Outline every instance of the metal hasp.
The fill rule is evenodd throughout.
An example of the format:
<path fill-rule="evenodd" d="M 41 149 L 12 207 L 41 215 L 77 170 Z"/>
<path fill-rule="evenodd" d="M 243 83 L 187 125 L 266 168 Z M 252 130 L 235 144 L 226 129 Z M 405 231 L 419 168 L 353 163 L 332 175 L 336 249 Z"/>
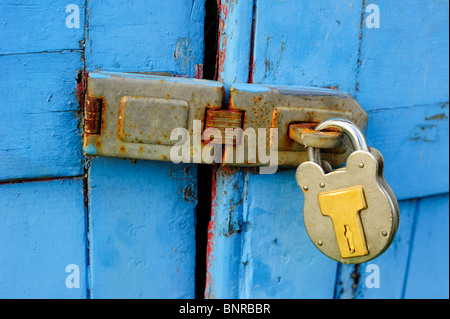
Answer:
<path fill-rule="evenodd" d="M 158 160 L 169 161 L 171 147 L 178 142 L 170 139 L 171 131 L 177 128 L 187 129 L 191 137 L 193 136 L 193 125 L 195 120 L 200 121 L 202 130 L 207 109 L 221 109 L 224 91 L 222 83 L 196 79 L 188 79 L 175 77 L 128 73 L 98 72 L 90 72 L 88 77 L 85 115 L 84 152 L 88 155 L 95 155 L 136 159 Z"/>
<path fill-rule="evenodd" d="M 362 129 L 366 126 L 368 117 L 366 113 L 351 95 L 334 90 L 291 86 L 274 86 L 250 84 L 233 84 L 230 88 L 228 105 L 224 105 L 224 87 L 222 83 L 214 81 L 145 74 L 96 71 L 88 74 L 85 106 L 84 151 L 86 155 L 104 156 L 139 159 L 171 161 L 171 148 L 176 144 L 188 143 L 189 155 L 183 158 L 182 162 L 206 163 L 201 155 L 205 147 L 210 143 L 221 144 L 222 151 L 221 158 L 214 157 L 213 163 L 238 166 L 260 166 L 266 164 L 259 159 L 258 151 L 256 156 L 249 160 L 249 147 L 263 145 L 272 152 L 277 151 L 279 166 L 297 166 L 307 160 L 307 146 L 324 147 L 322 158 L 334 166 L 343 165 L 350 151 L 345 145 L 349 145 L 340 132 L 318 132 L 313 130 L 315 125 L 321 121 L 331 117 L 337 117 L 349 119 Z M 209 128 L 216 128 L 222 135 L 222 141 L 202 137 L 202 133 Z M 190 134 L 184 140 L 170 139 L 173 129 L 183 129 Z M 244 160 L 235 160 L 239 146 L 244 146 Z M 235 140 L 226 139 L 231 129 Z M 277 129 L 277 134 L 271 134 L 270 129 Z M 260 137 L 263 143 L 259 143 L 258 134 L 266 134 Z M 255 134 L 250 136 L 248 129 L 252 129 Z M 252 136 L 255 140 L 249 141 Z"/>
<path fill-rule="evenodd" d="M 333 117 L 345 118 L 355 123 L 361 130 L 365 130 L 368 118 L 367 114 L 358 103 L 350 94 L 330 89 L 324 89 L 311 87 L 241 84 L 233 84 L 230 89 L 229 110 L 239 110 L 244 112 L 243 129 L 252 128 L 256 130 L 262 128 L 267 130 L 271 128 L 278 128 L 278 135 L 266 134 L 266 150 L 278 149 L 278 166 L 297 166 L 307 160 L 306 146 L 319 146 L 329 148 L 322 151 L 324 159 L 334 166 L 339 166 L 343 164 L 351 151 L 346 145 L 352 145 L 345 135 L 342 142 L 336 141 L 336 137 L 342 138 L 342 134 L 334 132 L 327 134 L 323 132 L 315 132 L 311 129 L 318 123 L 326 119 Z M 233 149 L 225 153 L 226 163 L 233 162 L 229 157 L 236 153 Z M 258 158 L 255 165 L 261 164 Z M 308 124 L 301 128 L 302 124 Z M 304 131 L 299 133 L 299 129 Z"/>

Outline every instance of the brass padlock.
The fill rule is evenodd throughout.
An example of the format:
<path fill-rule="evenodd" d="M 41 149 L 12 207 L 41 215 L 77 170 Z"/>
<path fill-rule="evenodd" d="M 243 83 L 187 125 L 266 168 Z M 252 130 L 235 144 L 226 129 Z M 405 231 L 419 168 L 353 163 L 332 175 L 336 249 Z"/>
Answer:
<path fill-rule="evenodd" d="M 392 242 L 397 231 L 399 220 L 399 210 L 398 203 L 394 194 L 386 182 L 383 175 L 384 160 L 379 151 L 373 148 L 368 148 L 363 134 L 355 124 L 349 120 L 338 118 L 331 118 L 320 123 L 316 126 L 315 130 L 334 129 L 340 130 L 352 140 L 354 150 L 349 156 L 346 162 L 346 167 L 329 172 L 324 170 L 320 158 L 320 149 L 308 148 L 308 161 L 301 164 L 298 168 L 296 174 L 297 183 L 303 191 L 304 197 L 303 219 L 305 227 L 310 238 L 317 248 L 327 256 L 337 261 L 348 264 L 354 264 L 366 262 L 382 254 Z"/>

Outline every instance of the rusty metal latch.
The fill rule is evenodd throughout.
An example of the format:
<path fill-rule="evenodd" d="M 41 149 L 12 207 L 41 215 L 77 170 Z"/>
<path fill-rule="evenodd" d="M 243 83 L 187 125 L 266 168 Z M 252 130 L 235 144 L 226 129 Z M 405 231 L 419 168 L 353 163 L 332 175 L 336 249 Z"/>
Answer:
<path fill-rule="evenodd" d="M 306 145 L 324 149 L 323 158 L 334 166 L 342 165 L 348 155 L 345 138 L 340 132 L 317 132 L 313 130 L 316 123 L 331 117 L 346 118 L 354 122 L 361 130 L 367 125 L 367 114 L 350 94 L 328 89 L 288 86 L 274 86 L 250 84 L 233 84 L 230 89 L 228 105 L 223 105 L 225 93 L 223 83 L 213 81 L 146 74 L 96 71 L 88 74 L 85 100 L 84 141 L 84 151 L 86 155 L 137 159 L 192 162 L 197 163 L 220 163 L 224 165 L 255 166 L 267 165 L 261 152 L 248 150 L 253 146 L 277 151 L 279 166 L 297 166 L 307 160 Z M 178 161 L 172 160 L 174 146 L 181 146 L 189 151 Z M 213 149 L 222 151 L 207 161 L 201 154 L 209 153 Z M 245 144 L 243 158 L 236 158 L 239 147 Z M 211 135 L 204 132 L 216 132 Z"/>

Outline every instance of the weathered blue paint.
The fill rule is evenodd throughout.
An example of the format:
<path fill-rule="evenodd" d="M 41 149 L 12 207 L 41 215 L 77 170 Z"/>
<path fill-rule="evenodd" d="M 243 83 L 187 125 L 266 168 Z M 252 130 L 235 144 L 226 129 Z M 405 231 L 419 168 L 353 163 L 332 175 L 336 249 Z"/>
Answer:
<path fill-rule="evenodd" d="M 62 53 L 26 54 L 0 56 L 0 63 L 2 70 L 0 74 L 0 96 L 3 104 L 0 110 L 0 116 L 6 125 L 0 125 L 1 142 L 0 147 L 0 180 L 45 177 L 72 176 L 81 175 L 83 171 L 82 164 L 81 133 L 78 127 L 79 123 L 78 104 L 75 97 L 77 70 L 82 68 L 81 53 L 77 52 L 66 52 Z"/>
<path fill-rule="evenodd" d="M 0 149 L 0 180 L 29 178 L 82 175 L 82 154 L 77 115 L 78 105 L 75 98 L 77 70 L 83 67 L 80 41 L 84 38 L 84 1 L 77 0 L 70 2 L 80 7 L 80 28 L 67 28 L 65 22 L 68 15 L 65 11 L 66 4 L 56 1 L 47 1 L 39 0 L 32 3 L 12 2 L 1 2 L 0 7 L 0 73 L 0 98 L 2 102 L 0 116 L 6 125 L 0 127 L 1 144 Z"/>
<path fill-rule="evenodd" d="M 357 76 L 357 91 L 354 95 L 369 114 L 368 142 L 382 152 L 386 162 L 385 175 L 400 198 L 411 198 L 449 192 L 448 176 L 449 172 L 448 107 L 449 94 L 448 57 L 449 1 L 435 0 L 426 2 L 412 1 L 406 3 L 387 1 L 377 1 L 381 11 L 381 25 L 379 29 L 369 29 L 363 26 L 360 52 L 361 60 Z"/>
<path fill-rule="evenodd" d="M 448 234 L 449 230 L 448 217 L 448 194 L 399 202 L 402 214 L 402 218 L 397 236 L 392 246 L 386 253 L 370 262 L 363 264 L 355 271 L 355 266 L 341 265 L 336 293 L 338 298 L 378 299 L 383 298 L 448 298 L 449 290 L 448 270 L 449 266 L 449 253 Z M 372 287 L 374 271 L 370 269 L 370 265 L 376 265 L 379 269 L 379 287 Z"/>
<path fill-rule="evenodd" d="M 87 38 L 86 59 L 89 70 L 101 69 L 111 71 L 129 71 L 133 72 L 146 71 L 168 71 L 194 78 L 196 65 L 203 64 L 203 46 L 204 1 L 197 0 L 191 1 L 178 0 L 174 1 L 136 1 L 131 5 L 118 1 L 111 3 L 89 1 L 89 24 Z"/>
<path fill-rule="evenodd" d="M 448 191 L 448 162 L 441 160 L 448 157 L 448 1 L 433 1 L 425 4 L 414 0 L 408 5 L 386 1 L 379 2 L 383 23 L 381 29 L 368 29 L 363 22 L 361 32 L 362 40 L 358 42 L 362 8 L 362 2 L 329 3 L 323 0 L 311 3 L 288 1 L 275 5 L 269 0 L 257 4 L 257 24 L 256 28 L 254 82 L 268 84 L 304 84 L 316 86 L 332 86 L 353 93 L 364 109 L 369 110 L 369 127 L 367 131 L 369 145 L 378 148 L 386 159 L 386 178 L 400 199 L 431 195 Z M 426 22 L 433 16 L 433 24 Z M 341 17 L 345 12 L 349 14 Z"/>
<path fill-rule="evenodd" d="M 413 233 L 413 225 L 418 199 L 399 201 L 401 216 L 398 230 L 394 241 L 386 252 L 374 260 L 362 264 L 358 266 L 340 264 L 338 274 L 335 292 L 335 297 L 340 299 L 361 298 L 397 298 L 402 298 L 404 284 L 407 277 L 408 265 L 408 257 L 410 252 L 411 240 Z M 376 275 L 371 265 L 377 266 L 379 270 L 379 287 L 370 288 L 373 281 L 372 276 Z M 426 271 L 420 276 L 427 276 Z"/>
<path fill-rule="evenodd" d="M 247 175 L 246 192 L 243 215 L 243 222 L 245 226 L 243 242 L 243 257 L 247 262 L 242 279 L 243 286 L 240 298 L 332 298 L 336 275 L 337 263 L 319 253 L 309 239 L 305 230 L 301 213 L 303 198 L 301 192 L 289 171 L 283 171 L 269 176 L 263 175 L 252 172 Z M 267 187 L 268 183 L 274 187 Z"/>
<path fill-rule="evenodd" d="M 241 250 L 244 225 L 242 217 L 243 208 L 245 204 L 245 169 L 220 168 L 216 169 L 214 182 L 215 188 L 213 191 L 211 211 L 211 220 L 208 230 L 208 248 L 207 255 L 208 259 L 207 268 L 205 297 L 218 299 L 229 298 L 238 298 L 242 288 L 240 274 L 247 260 L 242 260 L 242 254 Z"/>
<path fill-rule="evenodd" d="M 0 185 L 0 298 L 86 298 L 87 286 L 86 269 L 87 253 L 86 230 L 86 216 L 83 204 L 83 179 L 60 180 L 29 182 Z M 72 264 L 79 266 L 79 288 L 67 288 L 65 279 L 74 272 L 66 272 L 66 267 Z"/>
<path fill-rule="evenodd" d="M 309 263 L 308 258 L 325 258 L 312 245 L 295 221 L 294 215 L 301 221 L 302 198 L 294 179 L 294 171 L 280 171 L 274 175 L 247 175 L 241 189 L 229 184 L 215 186 L 230 199 L 236 194 L 245 194 L 242 215 L 234 218 L 242 220 L 241 257 L 236 257 L 225 237 L 218 236 L 213 226 L 210 243 L 215 249 L 214 258 L 209 258 L 210 285 L 217 291 L 231 291 L 231 285 L 239 286 L 238 292 L 226 297 L 285 298 L 319 296 L 325 298 L 400 298 L 419 297 L 448 298 L 448 149 L 448 1 L 411 1 L 407 4 L 400 2 L 378 1 L 381 12 L 381 29 L 369 29 L 365 26 L 365 1 L 282 1 L 256 1 L 255 28 L 252 77 L 257 90 L 268 85 L 292 85 L 336 88 L 353 94 L 370 116 L 367 134 L 368 144 L 379 149 L 385 157 L 385 176 L 400 200 L 401 213 L 399 233 L 387 252 L 371 262 L 380 266 L 381 288 L 367 288 L 364 281 L 371 275 L 365 271 L 370 262 L 359 267 L 339 265 L 326 259 Z M 239 271 L 238 278 L 229 283 L 220 281 L 220 265 L 231 256 L 247 265 Z M 220 206 L 214 211 L 213 225 L 218 226 L 230 212 L 228 206 Z M 430 247 L 431 236 L 443 245 Z M 224 65 L 234 63 L 245 66 L 246 62 L 225 60 Z M 331 278 L 322 278 L 309 282 L 317 273 Z M 215 247 L 218 242 L 222 244 L 221 257 Z M 433 210 L 433 215 L 421 213 L 426 210 Z M 218 171 L 218 181 L 224 178 Z M 295 199 L 295 191 L 300 199 Z M 443 193 L 447 195 L 431 196 Z"/>
<path fill-rule="evenodd" d="M 218 68 L 219 80 L 224 82 L 227 97 L 230 83 L 248 82 L 251 48 L 252 23 L 253 15 L 253 0 L 241 0 L 239 1 L 220 1 L 220 12 L 218 54 Z"/>
<path fill-rule="evenodd" d="M 413 106 L 441 104 L 449 101 L 449 1 L 443 0 L 422 1 L 418 0 L 401 1 L 377 0 L 375 3 L 380 7 L 380 29 L 362 28 L 362 37 L 360 51 L 360 64 L 357 79 L 357 89 L 356 98 L 366 110 L 392 108 L 408 108 Z M 402 125 L 410 127 L 406 121 L 402 120 Z"/>
<path fill-rule="evenodd" d="M 90 286 L 92 298 L 193 298 L 195 291 L 195 214 L 197 187 L 197 166 L 147 161 L 133 162 L 109 158 L 91 158 L 89 172 L 89 187 Z M 141 0 L 130 5 L 124 1 L 110 3 L 93 1 L 89 2 L 89 23 L 86 53 L 86 66 L 88 71 L 105 70 L 101 74 L 107 76 L 109 71 L 120 72 L 166 71 L 182 76 L 197 76 L 203 60 L 203 35 L 204 1 L 152 2 Z M 134 74 L 125 76 L 139 78 L 153 76 Z M 193 80 L 174 78 L 173 82 Z"/>
<path fill-rule="evenodd" d="M 0 3 L 0 82 L 1 117 L 3 123 L 0 127 L 0 181 L 15 180 L 20 183 L 1 183 L 0 189 L 0 298 L 87 298 L 86 266 L 87 262 L 86 215 L 83 192 L 83 180 L 78 178 L 36 181 L 40 178 L 78 176 L 83 174 L 83 162 L 79 124 L 78 104 L 75 98 L 77 71 L 83 68 L 82 53 L 82 41 L 84 37 L 84 1 L 75 0 L 70 2 L 80 7 L 80 28 L 67 29 L 64 22 L 69 14 L 65 12 L 65 4 L 59 1 L 5 2 Z M 66 266 L 75 264 L 79 270 L 79 288 L 67 288 L 66 278 L 75 273 L 73 269 L 66 273 Z M 23 179 L 33 179 L 35 182 L 22 182 Z"/>
<path fill-rule="evenodd" d="M 84 171 L 78 109 L 75 97 L 77 71 L 83 69 L 128 72 L 167 71 L 179 76 L 200 77 L 202 68 L 204 1 L 135 1 L 132 6 L 122 0 L 111 3 L 77 0 L 66 3 L 39 0 L 32 3 L 18 1 L 0 3 L 0 96 L 2 103 L 0 115 L 6 125 L 0 126 L 0 296 L 4 298 L 74 298 L 131 297 L 192 298 L 194 294 L 195 243 L 196 166 L 92 157 Z M 369 288 L 364 284 L 369 275 L 364 264 L 355 272 L 353 266 L 341 266 L 321 255 L 309 241 L 303 228 L 301 214 L 302 198 L 291 169 L 262 177 L 249 169 L 217 169 L 214 187 L 215 194 L 209 236 L 207 298 L 448 298 L 448 130 L 448 0 L 398 2 L 380 0 L 381 29 L 368 29 L 364 24 L 364 1 L 274 1 L 222 1 L 219 52 L 219 76 L 227 88 L 234 82 L 256 82 L 251 90 L 267 89 L 264 85 L 288 85 L 338 88 L 353 94 L 370 115 L 367 142 L 381 151 L 386 159 L 386 178 L 400 199 L 401 215 L 399 232 L 391 248 L 373 262 L 380 267 L 381 288 Z M 75 3 L 80 9 L 80 28 L 67 28 L 65 7 Z M 66 288 L 68 264 L 77 264 L 80 270 L 80 288 Z M 64 177 L 68 179 L 36 180 L 49 177 Z"/>
<path fill-rule="evenodd" d="M 94 158 L 89 163 L 85 183 L 92 187 L 84 189 L 82 179 L 3 184 L 0 188 L 2 215 L 0 238 L 2 242 L 0 292 L 1 297 L 154 297 L 177 298 L 194 297 L 196 176 L 196 166 L 170 164 Z M 75 97 L 78 71 L 86 67 L 90 71 L 100 68 L 112 71 L 168 71 L 180 76 L 200 77 L 203 58 L 203 29 L 204 1 L 153 2 L 137 1 L 131 7 L 125 1 L 114 3 L 90 2 L 87 9 L 85 0 L 62 4 L 58 1 L 1 3 L 0 63 L 2 69 L 0 95 L 2 102 L 0 115 L 8 124 L 0 127 L 0 180 L 21 180 L 25 178 L 80 176 L 84 171 L 79 124 L 80 111 Z M 72 263 L 79 265 L 81 272 L 81 287 L 77 289 L 65 288 L 66 266 Z M 67 4 L 79 5 L 80 13 L 80 28 L 67 29 L 65 25 Z M 88 229 L 91 242 L 87 245 L 86 238 Z M 89 229 L 86 221 L 86 211 L 89 216 Z"/>
<path fill-rule="evenodd" d="M 421 199 L 418 205 L 413 226 L 414 236 L 412 239 L 408 265 L 407 279 L 404 286 L 403 295 L 404 298 L 438 298 L 449 299 L 449 293 L 449 196 L 448 194 Z"/>
<path fill-rule="evenodd" d="M 208 266 L 206 297 L 215 298 L 333 298 L 337 267 L 337 263 L 319 253 L 309 239 L 304 228 L 300 208 L 304 204 L 301 192 L 288 170 L 272 175 L 258 175 L 256 170 L 243 169 L 239 170 L 219 169 L 216 174 L 216 186 L 210 228 Z M 274 186 L 267 188 L 267 183 Z"/>
<path fill-rule="evenodd" d="M 355 73 L 357 64 L 361 14 L 363 1 L 304 1 L 289 0 L 285 1 L 256 1 L 256 26 L 255 30 L 253 83 L 284 85 L 291 84 L 322 87 L 337 87 L 341 90 L 354 94 L 355 86 Z"/>
<path fill-rule="evenodd" d="M 65 50 L 76 50 L 83 49 L 83 44 L 79 42 L 84 40 L 85 0 L 73 0 L 69 1 L 49 0 L 37 0 L 33 1 L 2 1 L 0 4 L 0 55 L 7 54 L 58 52 Z M 80 18 L 80 28 L 66 28 L 66 20 L 73 11 L 66 12 L 66 6 L 72 4 L 78 6 Z M 51 65 L 50 61 L 47 66 Z"/>
<path fill-rule="evenodd" d="M 194 165 L 177 165 L 166 162 L 139 161 L 135 164 L 128 160 L 99 158 L 93 164 L 90 170 L 89 192 L 90 289 L 92 298 L 192 298 L 194 293 L 195 245 L 195 217 L 194 212 L 197 202 L 196 177 L 196 169 Z"/>
<path fill-rule="evenodd" d="M 449 156 L 449 139 L 448 102 L 436 104 L 389 109 L 372 110 L 368 112 L 369 118 L 367 133 L 367 139 L 368 145 L 377 148 L 382 153 L 385 160 L 385 167 L 384 171 L 386 179 L 400 200 L 449 192 L 449 182 L 448 178 L 449 170 L 448 160 Z"/>

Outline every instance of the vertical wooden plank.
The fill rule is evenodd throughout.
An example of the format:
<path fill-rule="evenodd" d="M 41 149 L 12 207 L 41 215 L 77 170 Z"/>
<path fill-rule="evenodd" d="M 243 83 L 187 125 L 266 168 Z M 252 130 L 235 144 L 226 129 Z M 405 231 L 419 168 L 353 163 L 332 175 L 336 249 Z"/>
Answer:
<path fill-rule="evenodd" d="M 327 258 L 317 250 L 311 242 L 304 227 L 302 214 L 303 196 L 295 180 L 288 171 L 281 171 L 272 175 L 260 175 L 255 172 L 249 173 L 247 177 L 247 185 L 248 189 L 245 197 L 242 227 L 243 244 L 242 246 L 243 272 L 240 279 L 242 287 L 240 298 L 333 298 L 333 290 L 336 278 L 337 262 Z"/>
<path fill-rule="evenodd" d="M 368 29 L 365 24 L 362 29 L 361 58 L 357 81 L 356 98 L 369 113 L 368 144 L 378 148 L 384 155 L 386 164 L 385 173 L 386 178 L 400 199 L 431 195 L 448 191 L 448 70 L 448 1 L 437 1 L 428 2 L 416 1 L 398 2 L 386 1 L 377 1 L 380 11 L 380 28 Z M 411 266 L 416 269 L 418 261 L 413 261 L 406 253 L 416 256 L 422 253 L 415 253 L 414 245 L 407 247 L 415 240 L 416 226 L 420 208 L 427 199 L 417 200 L 415 206 L 402 202 L 400 229 L 393 245 L 400 240 L 403 253 L 395 258 L 391 249 L 373 262 L 380 267 L 381 287 L 369 289 L 364 285 L 369 273 L 364 272 L 365 264 L 356 273 L 353 267 L 341 267 L 341 278 L 345 278 L 337 291 L 340 298 L 405 298 L 404 281 L 410 282 L 409 296 L 445 296 L 445 286 L 435 288 L 424 283 L 435 271 L 427 266 L 409 276 L 408 271 Z M 437 264 L 447 267 L 444 273 L 448 273 L 448 253 L 439 254 L 435 253 L 433 257 Z M 436 240 L 448 243 L 448 231 L 437 226 Z M 423 217 L 422 223 L 436 227 L 431 216 Z M 433 210 L 440 210 L 438 203 L 433 209 L 430 203 L 429 208 Z M 351 287 L 355 280 L 359 282 L 355 287 Z M 444 212 L 442 219 L 449 215 Z M 369 17 L 367 12 L 363 18 Z M 431 263 L 428 258 L 426 264 Z"/>
<path fill-rule="evenodd" d="M 295 181 L 287 171 L 272 175 L 257 175 L 256 171 L 225 168 L 220 168 L 216 175 L 215 190 L 209 234 L 207 285 L 206 296 L 210 298 L 332 298 L 335 284 L 337 263 L 319 253 L 309 239 L 304 228 L 301 211 L 303 200 L 301 193 Z M 269 177 L 270 184 L 279 186 L 277 190 L 267 187 Z"/>
<path fill-rule="evenodd" d="M 240 1 L 220 1 L 219 37 L 218 50 L 218 80 L 224 82 L 227 95 L 231 83 L 238 83 L 247 82 L 249 77 L 250 59 L 252 44 L 253 0 L 242 0 Z"/>
<path fill-rule="evenodd" d="M 237 169 L 221 167 L 215 170 L 212 186 L 212 195 L 211 218 L 208 229 L 207 267 L 205 297 L 210 299 L 237 298 L 241 298 L 244 285 L 241 278 L 245 261 L 241 255 L 242 238 L 244 197 L 247 190 L 245 181 L 247 172 L 245 169 Z M 218 80 L 224 82 L 227 97 L 230 84 L 236 82 L 247 82 L 249 75 L 252 35 L 253 0 L 235 1 L 222 0 L 218 2 L 220 14 L 219 24 L 218 55 L 217 68 Z"/>
<path fill-rule="evenodd" d="M 90 247 L 91 291 L 94 298 L 146 297 L 151 298 L 195 298 L 195 214 L 197 186 L 197 166 L 147 161 L 133 162 L 107 158 L 92 158 L 89 173 L 89 212 L 91 221 L 89 231 L 92 241 Z M 109 71 L 169 71 L 180 76 L 201 77 L 203 50 L 204 1 L 190 1 L 152 2 L 141 0 L 129 5 L 124 1 L 111 3 L 99 2 L 89 2 L 89 25 L 86 52 L 86 65 L 88 70 L 102 69 Z"/>
<path fill-rule="evenodd" d="M 428 1 L 411 0 L 404 2 L 382 0 L 376 2 L 380 12 L 380 28 L 368 28 L 365 23 L 362 29 L 361 58 L 357 81 L 357 91 L 354 96 L 369 113 L 368 141 L 370 145 L 379 149 L 386 159 L 386 177 L 400 198 L 411 198 L 448 192 L 449 187 L 448 182 L 448 123 L 449 78 L 448 71 L 449 39 L 449 1 L 438 0 Z M 363 17 L 367 20 L 369 12 Z"/>
<path fill-rule="evenodd" d="M 414 230 L 409 259 L 409 266 L 403 294 L 403 298 L 423 298 L 428 299 L 432 298 L 449 299 L 449 196 L 446 194 L 421 199 L 418 208 L 416 218 L 414 222 Z"/>
<path fill-rule="evenodd" d="M 0 298 L 85 298 L 87 290 L 86 269 L 86 218 L 83 203 L 83 183 L 81 179 L 61 180 L 7 184 L 0 185 Z M 79 270 L 79 288 L 67 288 L 65 279 L 76 273 L 70 269 L 66 270 L 67 265 L 76 265 Z M 75 283 L 77 279 L 69 277 L 69 282 Z"/>
<path fill-rule="evenodd" d="M 194 165 L 177 165 L 165 162 L 142 161 L 134 163 L 127 160 L 98 158 L 91 168 L 89 183 L 89 209 L 91 281 L 92 298 L 192 298 L 194 293 L 195 231 L 195 218 L 194 211 L 197 203 L 196 178 L 196 170 Z"/>
<path fill-rule="evenodd" d="M 219 169 L 214 187 L 216 193 L 210 226 L 208 270 L 207 298 L 332 298 L 336 279 L 337 263 L 328 259 L 315 250 L 303 227 L 301 213 L 302 197 L 295 180 L 294 171 L 279 172 L 273 175 L 258 176 L 245 170 L 245 183 L 242 179 L 242 171 L 233 172 L 229 176 Z M 326 1 L 314 2 L 284 1 L 256 1 L 254 50 L 251 54 L 254 60 L 249 79 L 256 83 L 309 85 L 338 87 L 351 91 L 355 88 L 358 44 L 362 1 L 333 5 Z M 246 49 L 246 43 L 240 43 L 247 33 L 250 18 L 248 2 L 230 4 L 224 1 L 221 15 L 227 18 L 223 25 L 233 30 L 233 39 L 221 40 L 222 58 L 219 62 L 220 73 L 225 81 L 231 83 L 238 79 L 246 81 L 248 60 L 231 58 L 243 52 L 236 49 L 241 44 Z M 246 21 L 237 21 L 237 25 L 243 25 L 243 31 L 236 36 L 233 23 L 235 18 L 230 11 L 231 5 L 234 13 L 246 10 Z M 230 220 L 238 224 L 238 231 L 229 237 L 224 229 Z M 240 182 L 229 182 L 237 178 Z M 248 34 L 247 41 L 253 38 Z"/>
<path fill-rule="evenodd" d="M 402 298 L 404 284 L 408 267 L 408 258 L 410 251 L 411 237 L 413 233 L 413 229 L 414 221 L 418 200 L 414 199 L 399 202 L 401 215 L 398 232 L 392 244 L 386 252 L 374 260 L 361 264 L 358 266 L 340 264 L 336 290 L 336 298 L 343 299 L 397 299 Z M 373 286 L 376 284 L 375 280 L 379 280 L 379 286 Z M 377 279 L 373 278 L 378 275 Z"/>
<path fill-rule="evenodd" d="M 244 204 L 245 190 L 245 170 L 222 167 L 218 167 L 214 174 L 211 213 L 211 219 L 208 228 L 207 265 L 205 297 L 209 299 L 222 299 L 239 298 L 241 286 L 240 274 L 243 262 L 241 253 L 243 224 L 242 217 L 242 212 Z"/>
<path fill-rule="evenodd" d="M 368 28 L 365 24 L 362 30 L 361 58 L 360 71 L 358 75 L 358 91 L 355 96 L 366 110 L 385 108 L 418 106 L 448 102 L 449 90 L 448 60 L 449 52 L 449 2 L 445 0 L 422 1 L 418 0 L 398 1 L 380 0 L 375 3 L 379 7 L 380 15 L 380 28 Z M 369 13 L 365 13 L 366 19 Z"/>
<path fill-rule="evenodd" d="M 288 0 L 286 1 L 257 1 L 254 56 L 253 82 L 258 83 L 284 85 L 291 84 L 322 87 L 335 87 L 353 94 L 355 87 L 362 4 L 363 0 L 353 1 L 302 1 Z"/>

